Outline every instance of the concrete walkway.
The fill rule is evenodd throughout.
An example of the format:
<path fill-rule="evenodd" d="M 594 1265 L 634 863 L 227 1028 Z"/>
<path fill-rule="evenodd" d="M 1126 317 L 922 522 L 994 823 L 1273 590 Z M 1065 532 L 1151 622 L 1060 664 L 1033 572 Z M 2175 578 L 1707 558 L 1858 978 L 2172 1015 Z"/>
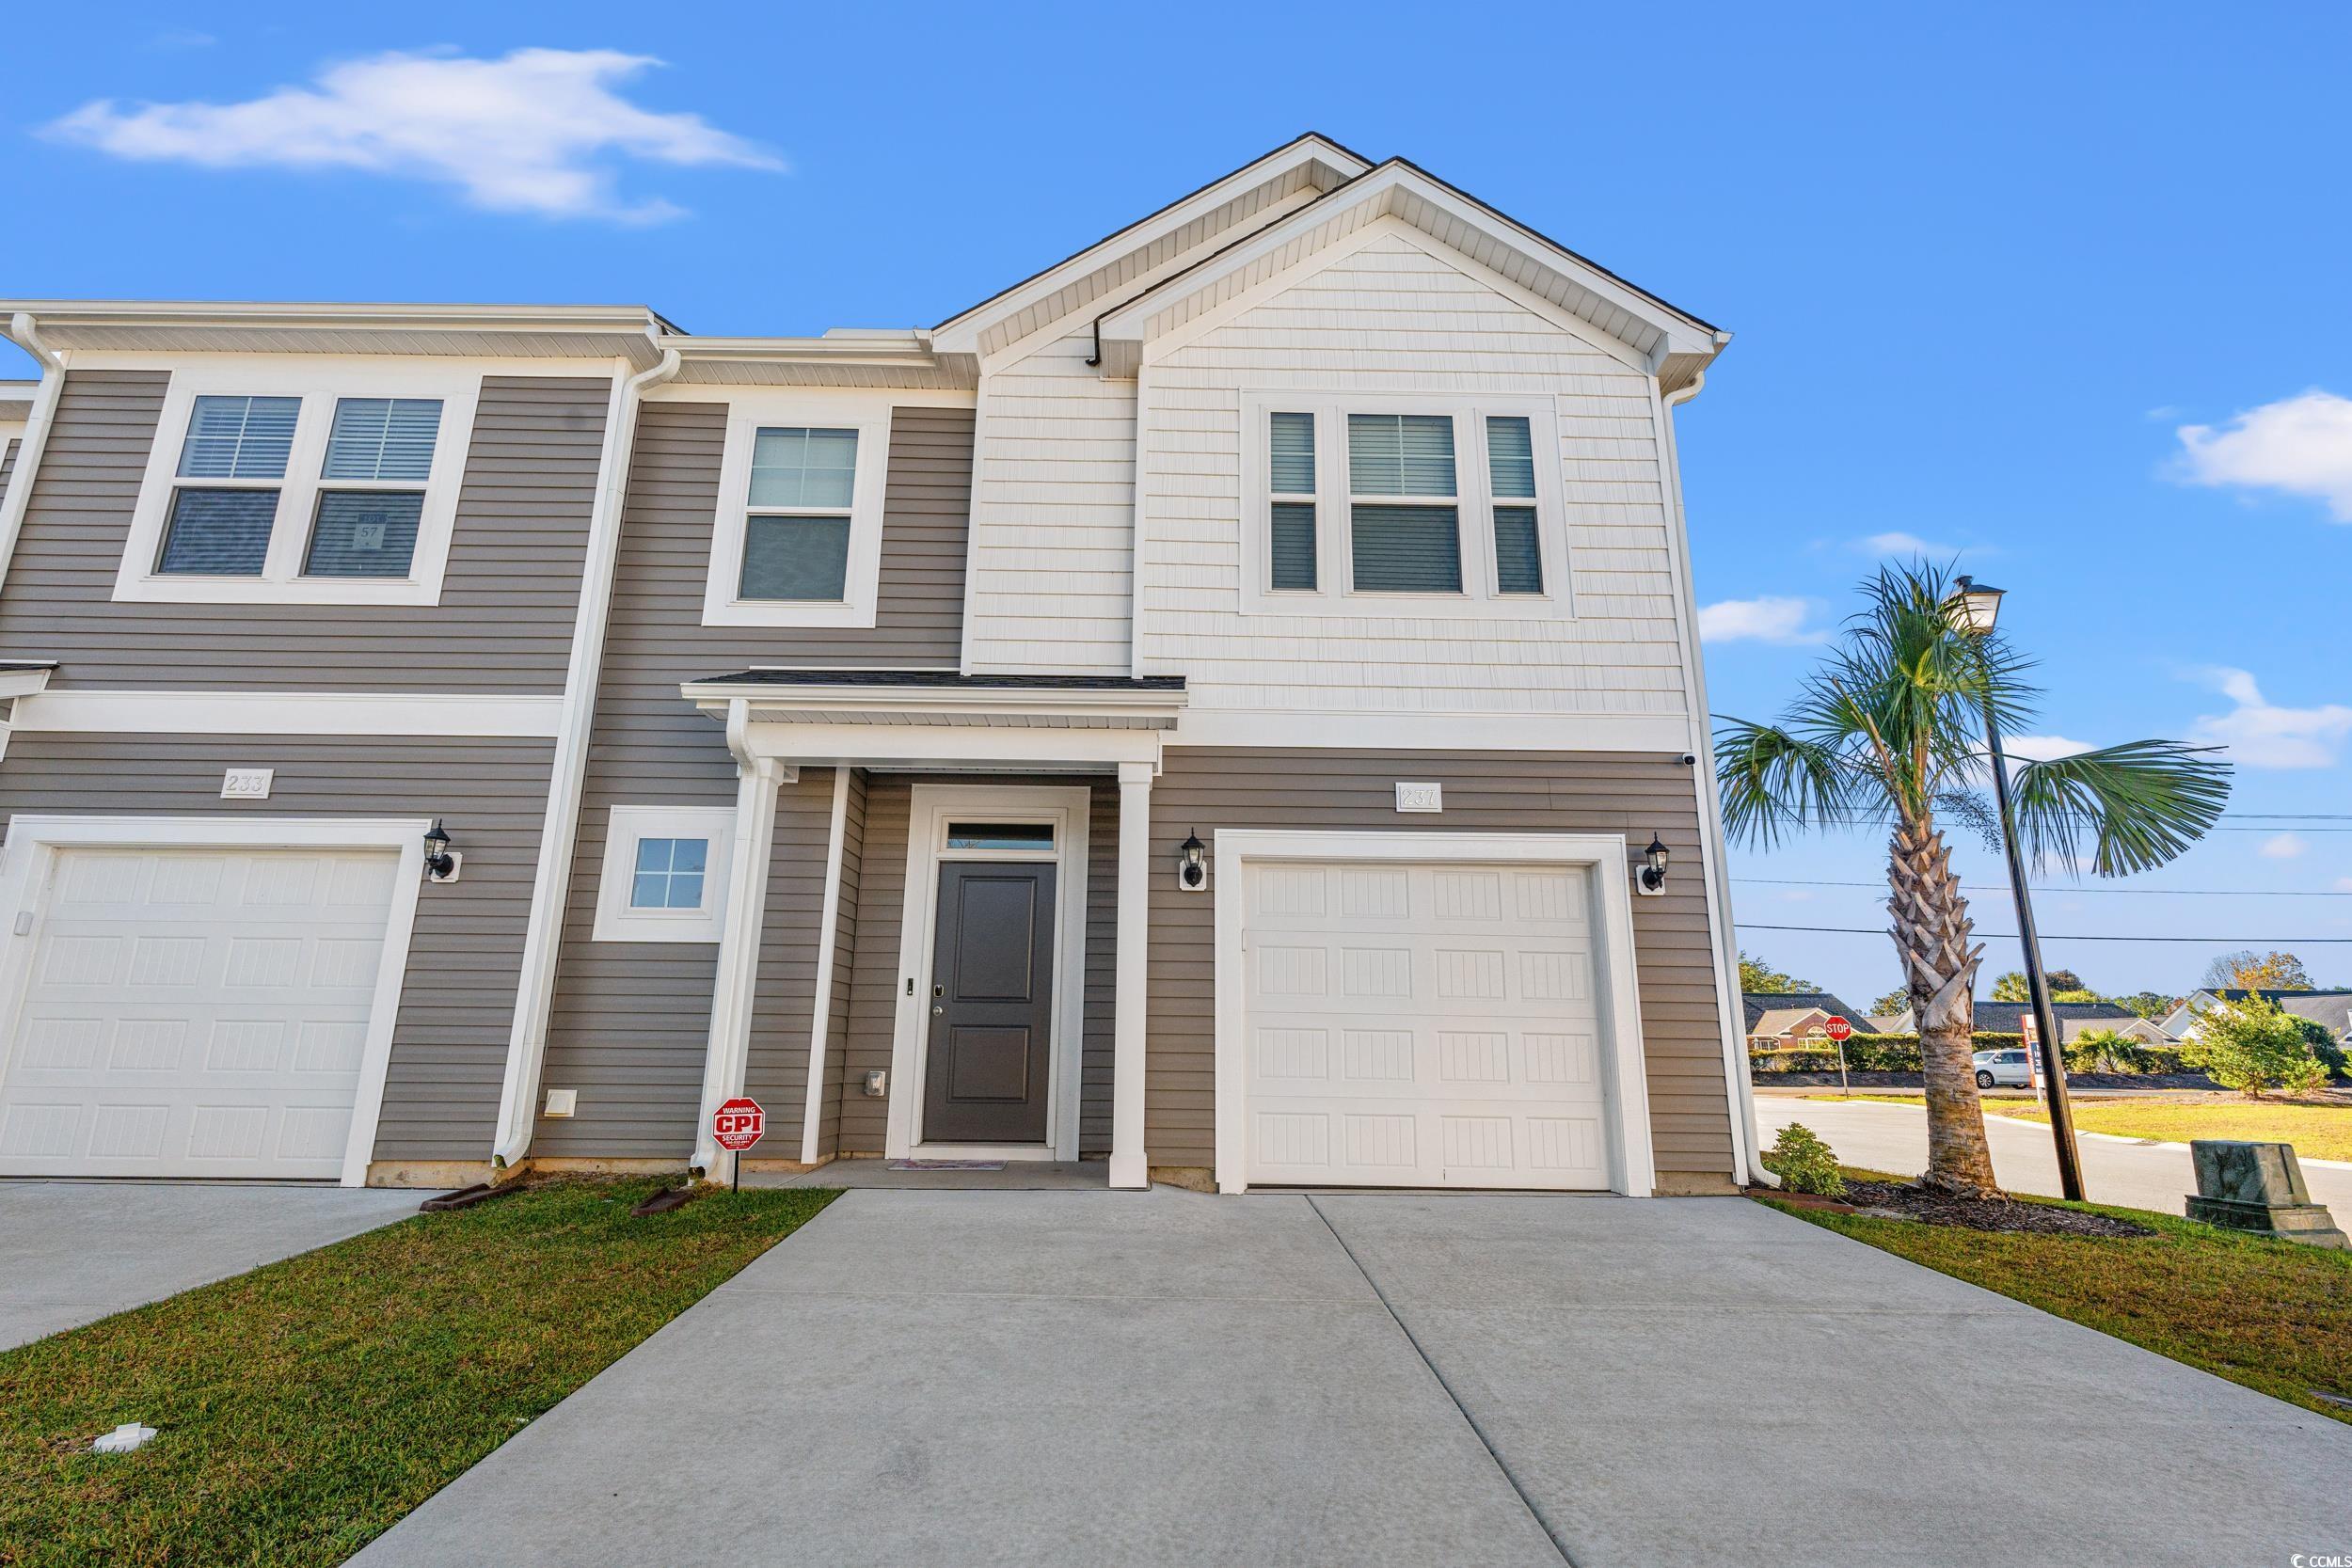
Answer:
<path fill-rule="evenodd" d="M 1845 1164 L 1909 1176 L 1923 1170 L 1928 1156 L 1925 1107 L 1859 1100 L 1848 1102 L 1758 1095 L 1756 1107 L 1762 1141 L 1768 1145 L 1789 1122 L 1801 1122 L 1821 1136 Z M 2077 1140 L 2087 1194 L 2093 1200 L 2178 1215 L 2196 1186 L 2190 1154 L 2185 1145 L 2130 1142 L 2081 1132 Z M 1986 1128 L 1997 1179 L 2009 1189 L 2046 1196 L 2059 1196 L 2054 1146 L 2048 1125 L 1987 1116 Z M 2328 1206 L 2342 1224 L 2352 1219 L 2352 1168 L 2304 1161 L 2302 1166 L 2314 1200 Z"/>
<path fill-rule="evenodd" d="M 354 1560 L 370 1568 L 420 1564 L 1486 1564 L 1816 1563 L 2266 1562 L 2343 1547 L 2351 1430 L 1739 1199 L 1645 1201 L 1578 1197 L 897 1192 L 855 1190 L 435 1497 Z"/>
<path fill-rule="evenodd" d="M 371 1230 L 412 1214 L 430 1192 L 246 1183 L 0 1180 L 0 1349 L 5 1349 Z"/>

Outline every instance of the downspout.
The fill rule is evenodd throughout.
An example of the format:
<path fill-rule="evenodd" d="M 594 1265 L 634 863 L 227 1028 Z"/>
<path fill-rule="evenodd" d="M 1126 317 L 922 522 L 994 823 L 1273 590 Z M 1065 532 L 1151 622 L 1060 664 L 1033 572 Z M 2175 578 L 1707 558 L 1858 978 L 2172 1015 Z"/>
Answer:
<path fill-rule="evenodd" d="M 16 312 L 4 329 L 6 336 L 35 357 L 41 365 L 41 381 L 24 434 L 21 437 L 6 497 L 0 497 L 0 585 L 4 583 L 28 509 L 36 473 L 40 466 L 62 390 L 67 367 L 63 356 L 41 342 L 34 318 L 27 312 Z"/>
<path fill-rule="evenodd" d="M 602 483 L 592 509 L 579 606 L 551 768 L 549 797 L 534 878 L 492 1157 L 494 1169 L 512 1172 L 528 1153 L 532 1139 L 588 753 L 615 575 L 622 519 L 638 414 L 644 392 L 675 377 L 683 359 L 658 325 L 648 324 L 645 333 L 661 354 L 658 364 L 619 383 L 609 405 Z"/>
<path fill-rule="evenodd" d="M 1677 580 L 1677 614 L 1681 622 L 1692 684 L 1691 745 L 1701 808 L 1700 832 L 1708 871 L 1706 891 L 1715 939 L 1716 979 L 1735 1165 L 1753 1184 L 1776 1188 L 1779 1180 L 1760 1164 L 1753 1086 L 1744 1047 L 1744 1015 L 1736 991 L 1738 949 L 1704 671 L 1696 631 L 1696 603 L 1672 410 L 1698 396 L 1706 382 L 1703 369 L 1684 387 L 1660 399 L 1658 420 L 1672 510 L 1672 538 Z"/>

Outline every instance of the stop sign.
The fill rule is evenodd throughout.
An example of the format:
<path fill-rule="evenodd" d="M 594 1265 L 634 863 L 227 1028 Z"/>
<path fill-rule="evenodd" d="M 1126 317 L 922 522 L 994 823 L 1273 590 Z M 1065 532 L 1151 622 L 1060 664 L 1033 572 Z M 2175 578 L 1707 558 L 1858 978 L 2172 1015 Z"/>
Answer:
<path fill-rule="evenodd" d="M 764 1132 L 764 1111 L 756 1101 L 747 1097 L 739 1097 L 725 1101 L 713 1114 L 714 1139 L 721 1148 L 731 1152 L 739 1152 L 750 1148 L 760 1140 Z"/>
<path fill-rule="evenodd" d="M 1843 1016 L 1836 1016 L 1828 1020 L 1824 1027 L 1824 1032 L 1833 1041 L 1842 1042 L 1849 1038 L 1853 1032 L 1851 1023 Z"/>

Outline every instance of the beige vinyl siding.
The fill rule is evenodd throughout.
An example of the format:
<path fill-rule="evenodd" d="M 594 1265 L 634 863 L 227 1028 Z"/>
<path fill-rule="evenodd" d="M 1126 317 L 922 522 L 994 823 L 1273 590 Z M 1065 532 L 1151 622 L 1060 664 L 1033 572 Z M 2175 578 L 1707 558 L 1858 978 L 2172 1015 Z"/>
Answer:
<path fill-rule="evenodd" d="M 680 697 L 680 682 L 771 663 L 833 663 L 854 667 L 953 665 L 960 630 L 963 513 L 970 464 L 971 415 L 967 409 L 894 408 L 878 626 L 870 630 L 711 627 L 701 625 L 726 410 L 723 404 L 655 402 L 643 408 L 630 475 L 543 1078 L 546 1086 L 580 1089 L 575 1117 L 538 1121 L 533 1150 L 550 1156 L 684 1158 L 696 1132 L 717 944 L 596 942 L 591 939 L 611 807 L 622 803 L 732 806 L 737 773 L 720 725 Z M 832 789 L 830 769 L 814 768 L 781 792 L 747 1083 L 770 1115 L 760 1158 L 798 1158 L 805 1100 L 806 1054 Z M 846 865 L 843 942 L 864 925 Z M 846 1004 L 850 978 L 845 963 L 837 982 Z M 863 786 L 853 800 L 863 827 Z"/>
<path fill-rule="evenodd" d="M 1730 1127 L 1693 770 L 1674 757 L 1561 753 L 1169 749 L 1152 796 L 1152 843 L 1172 847 L 1193 831 L 1212 847 L 1220 829 L 1622 832 L 1637 848 L 1657 833 L 1671 849 L 1673 872 L 1665 895 L 1633 900 L 1635 955 L 1655 1154 L 1661 1172 L 1727 1174 L 1731 1162 Z M 1156 863 L 1152 869 L 1147 1031 L 1147 1151 L 1153 1166 L 1212 1166 L 1215 1162 L 1214 897 L 1183 893 Z M 1434 780 L 1444 786 L 1441 815 L 1401 816 L 1394 810 L 1394 783 Z"/>
<path fill-rule="evenodd" d="M 1160 358 L 1146 371 L 1142 407 L 1136 595 L 1141 668 L 1187 675 L 1192 712 L 1298 710 L 1600 716 L 1684 714 L 1686 705 L 1668 511 L 1649 379 L 1592 332 L 1575 333 L 1526 308 L 1473 264 L 1386 232 Z M 1545 518 L 1546 528 L 1565 527 L 1576 616 L 1514 617 L 1501 602 L 1475 615 L 1417 618 L 1336 596 L 1309 613 L 1243 613 L 1243 586 L 1259 545 L 1240 524 L 1267 476 L 1242 473 L 1241 407 L 1245 392 L 1311 390 L 1317 394 L 1427 392 L 1435 399 L 1482 392 L 1550 395 L 1556 402 L 1565 518 Z M 1488 518 L 1464 514 L 1464 550 L 1484 549 Z M 1322 563 L 1327 586 L 1341 564 L 1336 558 Z M 1344 441 L 1344 430 L 1324 429 L 1320 441 Z"/>
<path fill-rule="evenodd" d="M 0 657 L 58 658 L 53 689 L 381 690 L 466 693 L 555 693 L 564 682 L 612 384 L 606 377 L 485 376 L 461 486 L 440 605 L 413 607 L 118 603 L 111 598 L 169 376 L 161 371 L 77 371 L 68 374 L 0 605 Z"/>
<path fill-rule="evenodd" d="M 13 473 L 21 440 L 12 436 L 0 446 L 0 496 L 5 496 L 8 484 Z"/>
<path fill-rule="evenodd" d="M 326 739 L 267 736 L 97 736 L 38 732 L 13 736 L 0 771 L 0 813 L 198 816 L 212 820 L 296 816 L 442 817 L 465 861 L 457 883 L 426 886 L 420 895 L 373 1158 L 380 1161 L 487 1160 L 493 1139 L 536 855 L 548 795 L 551 742 L 504 739 Z M 224 801 L 218 798 L 224 770 L 231 766 L 275 768 L 267 800 Z"/>
<path fill-rule="evenodd" d="M 912 788 L 916 783 L 1017 784 L 1044 782 L 1032 777 L 956 775 L 929 781 L 908 775 L 875 775 L 868 782 L 857 920 L 858 937 L 850 980 L 836 1150 L 844 1154 L 879 1154 L 885 1148 L 888 1097 L 866 1097 L 861 1088 L 866 1071 L 890 1068 L 902 967 L 899 949 L 905 904 Z M 1116 784 L 1094 780 L 1089 805 L 1089 873 L 1084 1020 L 1081 1047 L 1081 1154 L 1107 1153 L 1109 1146 L 1116 918 Z"/>
<path fill-rule="evenodd" d="M 852 769 L 846 804 L 840 898 L 837 912 L 824 1084 L 819 1104 L 817 1152 L 826 1158 L 839 1152 L 843 1089 L 849 1047 L 856 952 L 862 927 L 860 917 L 864 873 L 865 838 L 869 782 L 865 773 Z"/>

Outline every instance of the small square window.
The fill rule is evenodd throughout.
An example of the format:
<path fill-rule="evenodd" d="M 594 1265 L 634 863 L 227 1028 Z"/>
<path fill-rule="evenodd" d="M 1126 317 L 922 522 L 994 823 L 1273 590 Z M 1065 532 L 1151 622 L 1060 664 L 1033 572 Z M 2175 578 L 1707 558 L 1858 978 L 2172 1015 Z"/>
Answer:
<path fill-rule="evenodd" d="M 702 838 L 645 838 L 638 840 L 629 908 L 640 910 L 700 910 L 703 900 L 708 846 Z"/>

